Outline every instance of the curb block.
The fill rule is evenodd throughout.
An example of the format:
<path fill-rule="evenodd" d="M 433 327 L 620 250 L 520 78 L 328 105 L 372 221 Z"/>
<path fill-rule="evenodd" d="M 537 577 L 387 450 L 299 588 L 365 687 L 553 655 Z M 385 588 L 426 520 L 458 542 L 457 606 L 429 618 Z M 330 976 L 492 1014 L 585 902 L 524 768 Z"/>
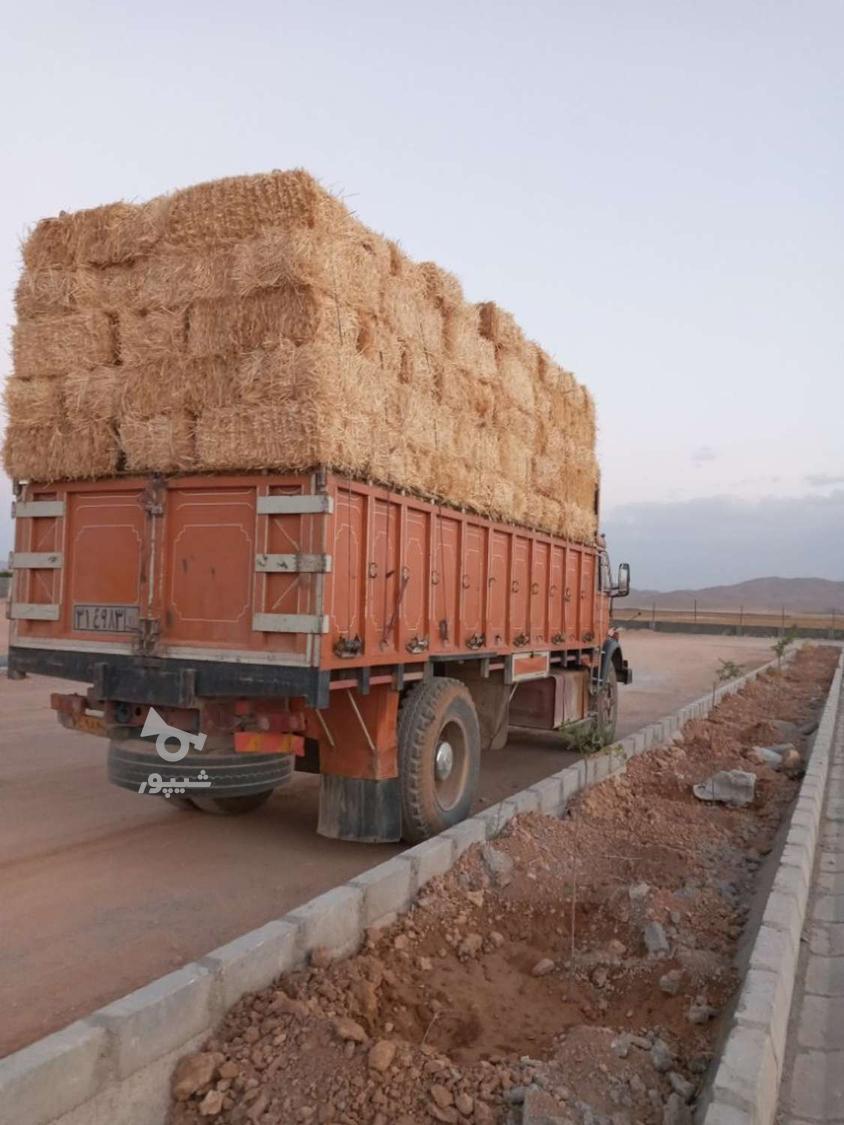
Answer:
<path fill-rule="evenodd" d="M 724 687 L 637 731 L 609 749 L 586 757 L 434 837 L 314 898 L 284 916 L 242 936 L 58 1032 L 0 1060 L 0 1116 L 17 1125 L 164 1125 L 169 1107 L 169 1079 L 178 1058 L 199 1048 L 229 1007 L 245 994 L 269 986 L 280 974 L 302 965 L 313 951 L 321 948 L 337 959 L 358 951 L 370 926 L 384 925 L 409 908 L 414 897 L 431 879 L 446 874 L 469 847 L 497 836 L 512 817 L 532 810 L 560 816 L 575 795 L 625 770 L 628 760 L 665 741 L 688 720 L 705 716 L 725 695 L 734 693 L 777 664 L 774 660 Z M 811 775 L 822 783 L 806 790 L 806 805 L 788 834 L 789 856 L 781 882 L 771 896 L 753 954 L 754 979 L 769 985 L 796 959 L 800 930 L 795 921 L 808 893 L 807 864 L 814 856 L 826 766 Z M 789 1014 L 781 980 L 765 1008 L 765 995 L 747 997 L 741 1035 L 741 1067 L 756 1066 L 756 1088 L 763 1092 L 769 1070 L 778 1078 L 778 1054 L 759 1026 L 763 1020 Z M 719 1067 L 715 1091 L 723 1111 L 720 1117 L 706 1117 L 707 1125 L 744 1125 L 746 1098 L 753 1094 L 748 1074 L 736 1096 Z M 815 740 L 818 747 L 824 727 L 822 722 Z"/>
<path fill-rule="evenodd" d="M 702 1125 L 772 1125 L 776 1116 L 793 991 L 797 971 L 801 936 L 807 911 L 836 718 L 839 707 L 844 659 L 842 654 L 829 691 L 773 884 L 750 956 L 749 968 L 742 986 L 734 1018 L 714 1079 Z"/>

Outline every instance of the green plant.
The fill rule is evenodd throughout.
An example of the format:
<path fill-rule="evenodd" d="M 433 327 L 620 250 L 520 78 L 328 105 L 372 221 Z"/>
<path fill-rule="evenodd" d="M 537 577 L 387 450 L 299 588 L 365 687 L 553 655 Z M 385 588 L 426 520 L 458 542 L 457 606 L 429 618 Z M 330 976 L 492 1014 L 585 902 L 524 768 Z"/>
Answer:
<path fill-rule="evenodd" d="M 580 720 L 563 722 L 557 730 L 567 749 L 585 755 L 596 753 L 603 749 L 606 745 L 605 733 L 601 725 L 597 722 L 584 722 Z"/>
<path fill-rule="evenodd" d="M 728 682 L 741 676 L 744 670 L 742 665 L 737 664 L 731 660 L 719 659 L 720 666 L 716 673 L 717 682 L 722 683 Z"/>
<path fill-rule="evenodd" d="M 781 668 L 782 660 L 788 648 L 793 644 L 797 637 L 797 631 L 795 627 L 791 625 L 776 641 L 771 647 L 777 657 L 778 663 L 778 667 Z"/>

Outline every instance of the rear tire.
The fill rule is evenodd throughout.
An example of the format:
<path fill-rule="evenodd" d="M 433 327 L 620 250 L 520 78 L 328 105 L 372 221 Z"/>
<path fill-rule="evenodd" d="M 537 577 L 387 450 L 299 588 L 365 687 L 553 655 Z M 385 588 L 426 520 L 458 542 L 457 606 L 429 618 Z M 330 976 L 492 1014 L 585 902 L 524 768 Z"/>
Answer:
<path fill-rule="evenodd" d="M 615 741 L 618 716 L 618 691 L 617 672 L 614 664 L 610 662 L 606 679 L 599 693 L 596 705 L 595 729 L 600 737 L 602 745 L 607 746 Z"/>
<path fill-rule="evenodd" d="M 470 694 L 465 685 L 454 679 L 439 677 L 417 684 L 409 693 L 401 706 L 398 728 L 398 748 L 403 838 L 410 843 L 420 842 L 462 821 L 470 812 L 477 788 L 480 762 L 480 735 L 477 714 Z"/>

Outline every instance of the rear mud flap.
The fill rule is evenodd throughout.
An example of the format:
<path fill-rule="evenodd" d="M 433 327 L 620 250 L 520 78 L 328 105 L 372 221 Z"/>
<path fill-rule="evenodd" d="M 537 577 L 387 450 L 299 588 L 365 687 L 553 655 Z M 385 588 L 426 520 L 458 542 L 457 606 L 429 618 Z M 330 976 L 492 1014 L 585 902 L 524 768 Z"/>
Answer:
<path fill-rule="evenodd" d="M 349 778 L 322 773 L 320 780 L 320 795 L 318 832 L 323 836 L 342 840 L 375 843 L 398 842 L 401 838 L 401 812 L 399 778 L 381 780 Z"/>

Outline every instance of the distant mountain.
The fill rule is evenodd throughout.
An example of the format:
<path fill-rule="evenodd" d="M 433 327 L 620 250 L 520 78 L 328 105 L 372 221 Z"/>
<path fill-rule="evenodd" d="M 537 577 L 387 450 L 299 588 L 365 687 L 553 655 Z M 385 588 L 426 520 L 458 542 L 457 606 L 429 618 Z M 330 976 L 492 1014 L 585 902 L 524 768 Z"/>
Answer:
<path fill-rule="evenodd" d="M 696 599 L 699 610 L 737 610 L 742 607 L 749 612 L 778 613 L 784 606 L 787 612 L 809 614 L 844 613 L 844 581 L 834 581 L 817 578 L 793 578 L 763 577 L 731 585 L 664 592 L 648 590 L 632 590 L 625 604 L 637 608 L 650 608 L 655 601 L 657 609 L 690 609 Z"/>

